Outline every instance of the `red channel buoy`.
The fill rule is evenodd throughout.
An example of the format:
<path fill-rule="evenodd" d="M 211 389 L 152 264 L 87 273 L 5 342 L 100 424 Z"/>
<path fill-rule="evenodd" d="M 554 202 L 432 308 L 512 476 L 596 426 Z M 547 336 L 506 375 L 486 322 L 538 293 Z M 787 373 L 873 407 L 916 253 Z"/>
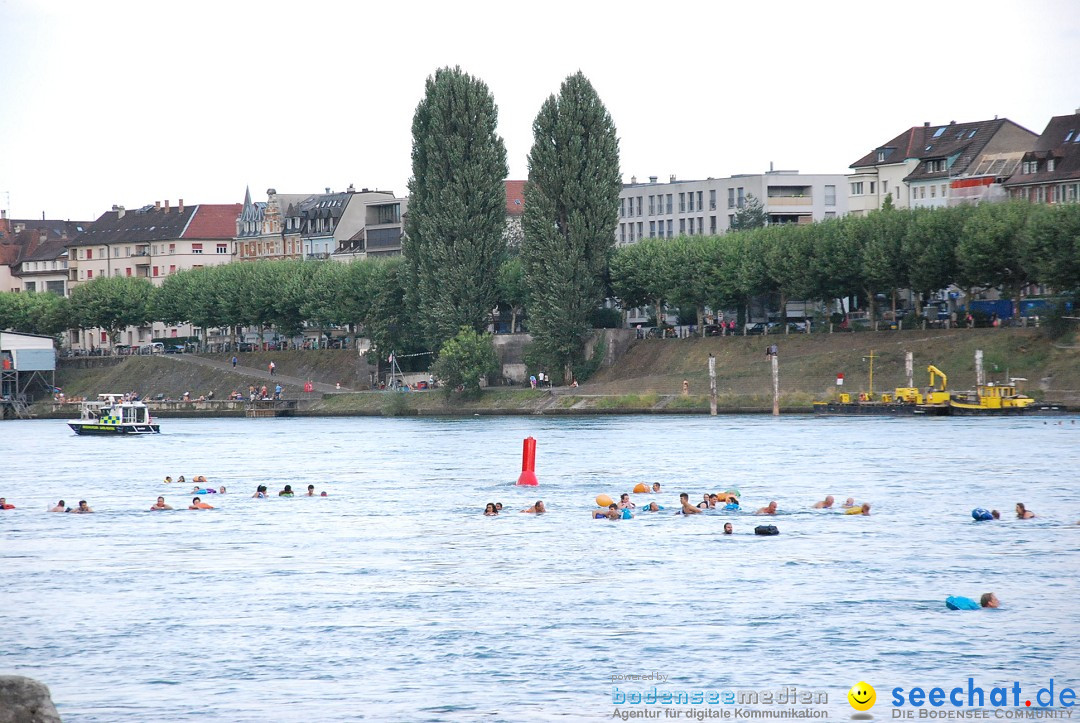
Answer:
<path fill-rule="evenodd" d="M 530 436 L 523 440 L 522 470 L 517 483 L 518 486 L 538 486 L 538 481 L 535 472 L 536 440 Z"/>

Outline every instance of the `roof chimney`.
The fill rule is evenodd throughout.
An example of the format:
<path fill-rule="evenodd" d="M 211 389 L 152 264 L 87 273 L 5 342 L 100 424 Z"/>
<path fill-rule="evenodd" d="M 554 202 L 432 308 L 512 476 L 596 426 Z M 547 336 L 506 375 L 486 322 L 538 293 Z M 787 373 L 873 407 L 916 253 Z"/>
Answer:
<path fill-rule="evenodd" d="M 951 120 L 949 123 L 950 126 L 956 124 L 956 122 L 955 120 Z"/>
<path fill-rule="evenodd" d="M 125 207 L 121 205 L 114 205 L 113 208 L 117 213 L 117 219 L 123 218 L 125 214 Z"/>
<path fill-rule="evenodd" d="M 161 202 L 159 201 L 155 201 L 155 209 L 156 211 L 161 209 Z"/>
<path fill-rule="evenodd" d="M 632 175 L 630 181 L 631 185 L 636 185 L 637 183 L 636 175 Z"/>
<path fill-rule="evenodd" d="M 656 184 L 658 180 L 658 176 L 649 176 L 649 183 L 652 184 Z"/>
<path fill-rule="evenodd" d="M 354 185 L 350 183 L 347 189 L 348 194 L 349 193 L 355 193 L 355 189 Z"/>
<path fill-rule="evenodd" d="M 930 126 L 930 122 L 924 122 L 924 128 L 928 128 Z"/>
<path fill-rule="evenodd" d="M 184 209 L 184 202 L 182 198 L 181 198 L 179 199 L 178 200 L 178 213 L 183 213 Z"/>
<path fill-rule="evenodd" d="M 7 217 L 7 211 L 2 209 L 0 209 L 0 219 L 6 219 Z"/>
<path fill-rule="evenodd" d="M 331 191 L 330 187 L 325 187 L 325 191 L 327 195 L 329 195 Z"/>
<path fill-rule="evenodd" d="M 169 213 L 170 206 L 170 202 L 167 198 L 164 202 L 164 213 Z"/>
<path fill-rule="evenodd" d="M 769 170 L 770 173 L 773 172 L 774 168 L 773 162 L 771 160 Z"/>
<path fill-rule="evenodd" d="M 676 176 L 675 174 L 671 174 L 669 178 L 669 182 L 673 184 L 676 180 Z"/>

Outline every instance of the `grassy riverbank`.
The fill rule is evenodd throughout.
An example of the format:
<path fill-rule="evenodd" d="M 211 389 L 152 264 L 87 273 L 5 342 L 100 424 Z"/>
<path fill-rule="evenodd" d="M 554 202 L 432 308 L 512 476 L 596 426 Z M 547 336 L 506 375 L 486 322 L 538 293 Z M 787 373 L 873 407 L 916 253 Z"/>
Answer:
<path fill-rule="evenodd" d="M 708 355 L 716 357 L 719 406 L 727 412 L 759 412 L 771 410 L 770 366 L 763 355 L 767 344 L 779 346 L 781 406 L 787 411 L 809 411 L 812 401 L 836 394 L 836 374 L 844 374 L 844 391 L 855 393 L 869 389 L 869 353 L 874 352 L 874 389 L 877 393 L 905 384 L 904 352 L 914 352 L 916 386 L 928 385 L 927 364 L 933 364 L 948 373 L 950 389 L 967 389 L 974 385 L 974 353 L 981 348 L 989 380 L 1024 377 L 1023 390 L 1038 399 L 1080 405 L 1080 349 L 1070 337 L 1053 344 L 1034 329 L 962 329 L 921 331 L 641 340 L 610 368 L 603 369 L 577 389 L 533 390 L 519 387 L 486 390 L 479 400 L 468 402 L 436 392 L 369 392 L 315 395 L 305 413 L 399 415 L 428 414 L 582 414 L 638 412 L 677 413 L 705 412 L 708 408 Z M 60 369 L 57 382 L 69 396 L 136 389 L 148 397 L 160 393 L 176 398 L 189 390 L 194 397 L 212 391 L 219 400 L 235 389 L 245 391 L 248 385 L 269 383 L 258 375 L 274 359 L 279 375 L 358 390 L 367 384 L 367 366 L 351 351 L 322 350 L 239 354 L 239 369 L 208 367 L 185 360 L 135 356 L 113 366 Z M 286 383 L 286 396 L 296 397 L 299 390 Z M 226 362 L 231 355 L 213 355 L 210 359 Z M 682 395 L 682 380 L 689 383 L 689 395 Z"/>

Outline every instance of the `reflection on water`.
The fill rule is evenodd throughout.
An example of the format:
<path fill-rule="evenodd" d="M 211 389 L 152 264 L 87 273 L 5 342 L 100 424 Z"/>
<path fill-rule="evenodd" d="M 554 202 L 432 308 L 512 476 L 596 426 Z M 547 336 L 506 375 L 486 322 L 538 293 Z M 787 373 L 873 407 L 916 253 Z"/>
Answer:
<path fill-rule="evenodd" d="M 496 720 L 610 718 L 613 674 L 660 672 L 674 689 L 778 688 L 785 685 L 829 690 L 831 718 L 849 716 L 845 693 L 859 679 L 875 685 L 882 706 L 892 686 L 1012 682 L 1042 685 L 1052 677 L 1075 681 L 1080 668 L 1076 582 L 1080 553 L 1079 426 L 1066 419 L 971 420 L 617 417 L 613 418 L 166 420 L 161 436 L 127 439 L 75 437 L 60 421 L 8 422 L 0 425 L 0 493 L 19 507 L 0 516 L 2 577 L 0 670 L 34 676 L 50 685 L 65 721 L 443 719 Z M 700 495 L 737 486 L 748 510 L 778 501 L 777 538 L 753 537 L 754 515 L 720 512 L 685 518 L 671 514 L 680 491 Z M 637 481 L 661 482 L 665 512 L 621 522 L 591 522 L 594 495 L 629 491 Z M 202 474 L 230 492 L 209 499 L 215 511 L 147 512 L 158 494 L 178 509 L 190 503 L 191 489 L 160 480 Z M 942 603 L 949 594 L 977 596 L 992 589 L 1004 603 L 1001 610 L 950 614 Z M 537 437 L 539 489 L 515 489 L 523 437 Z M 868 519 L 808 509 L 826 494 L 873 503 Z M 257 485 L 328 490 L 328 498 L 250 499 Z M 87 516 L 44 513 L 61 497 L 71 506 L 85 498 L 98 513 Z M 974 506 L 1001 509 L 1003 522 L 975 524 L 968 514 Z M 540 497 L 551 512 L 539 518 L 516 513 Z M 1040 515 L 1028 522 L 1011 519 L 1018 500 Z M 480 516 L 488 500 L 506 504 L 498 519 Z M 720 535 L 723 521 L 734 522 L 735 536 Z"/>

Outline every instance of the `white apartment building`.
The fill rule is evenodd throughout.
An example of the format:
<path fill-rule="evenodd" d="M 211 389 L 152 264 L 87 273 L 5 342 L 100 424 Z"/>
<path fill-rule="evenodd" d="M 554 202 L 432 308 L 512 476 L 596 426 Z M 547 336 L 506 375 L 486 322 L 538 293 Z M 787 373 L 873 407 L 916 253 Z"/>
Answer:
<path fill-rule="evenodd" d="M 771 224 L 808 223 L 841 216 L 847 213 L 846 177 L 841 174 L 803 174 L 790 170 L 771 170 L 762 174 L 741 174 L 725 178 L 681 181 L 672 176 L 668 183 L 659 183 L 651 176 L 648 183 L 640 183 L 634 178 L 621 190 L 619 218 L 615 233 L 617 245 L 631 244 L 644 238 L 671 238 L 682 235 L 716 235 L 728 231 L 736 211 L 744 206 L 751 195 L 761 202 Z"/>

